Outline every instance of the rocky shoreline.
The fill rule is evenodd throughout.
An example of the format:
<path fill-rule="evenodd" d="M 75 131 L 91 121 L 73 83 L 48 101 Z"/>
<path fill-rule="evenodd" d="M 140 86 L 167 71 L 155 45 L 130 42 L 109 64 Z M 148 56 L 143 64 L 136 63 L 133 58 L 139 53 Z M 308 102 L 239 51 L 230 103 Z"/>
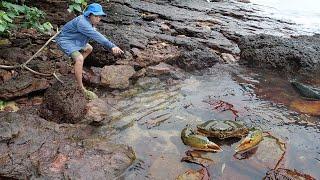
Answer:
<path fill-rule="evenodd" d="M 135 158 L 134 150 L 126 145 L 120 145 L 108 140 L 108 136 L 113 132 L 113 128 L 107 129 L 103 136 L 95 132 L 96 125 L 107 124 L 112 120 L 108 115 L 108 110 L 113 108 L 112 103 L 116 103 L 117 95 L 121 91 L 130 89 L 136 84 L 148 84 L 147 78 L 157 77 L 168 83 L 177 83 L 185 78 L 185 74 L 208 68 L 218 63 L 237 63 L 289 72 L 311 73 L 320 69 L 318 51 L 320 47 L 318 35 L 295 37 L 300 34 L 297 25 L 257 15 L 258 8 L 250 4 L 232 1 L 218 2 L 208 2 L 203 0 L 191 1 L 176 0 L 172 1 L 134 1 L 116 0 L 103 4 L 109 16 L 103 20 L 103 24 L 97 28 L 127 53 L 122 57 L 116 57 L 96 43 L 92 42 L 95 51 L 87 58 L 84 79 L 86 86 L 98 89 L 95 91 L 105 98 L 109 98 L 109 102 L 98 100 L 88 103 L 72 79 L 72 62 L 52 43 L 36 58 L 29 64 L 30 68 L 42 73 L 57 73 L 63 80 L 63 85 L 53 77 L 47 78 L 23 71 L 0 69 L 0 99 L 8 101 L 14 100 L 21 109 L 17 112 L 0 112 L 0 176 L 20 179 L 29 178 L 84 178 L 90 178 L 93 174 L 98 178 L 109 177 L 113 179 L 119 176 L 131 165 Z M 50 36 L 42 36 L 31 30 L 24 30 L 1 42 L 0 57 L 0 65 L 14 65 L 23 63 L 43 45 Z M 62 8 L 63 4 L 49 1 L 44 4 L 40 2 L 35 4 L 47 10 L 48 16 L 58 27 L 73 17 L 65 13 L 53 13 L 52 9 Z"/>

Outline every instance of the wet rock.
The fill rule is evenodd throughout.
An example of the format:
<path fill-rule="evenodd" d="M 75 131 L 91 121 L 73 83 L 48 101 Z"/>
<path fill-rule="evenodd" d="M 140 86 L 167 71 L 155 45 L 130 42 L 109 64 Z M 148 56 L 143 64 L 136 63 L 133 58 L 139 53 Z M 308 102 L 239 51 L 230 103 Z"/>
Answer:
<path fill-rule="evenodd" d="M 145 13 L 141 14 L 142 19 L 148 21 L 153 21 L 158 18 L 158 15 L 156 14 Z"/>
<path fill-rule="evenodd" d="M 250 3 L 250 0 L 236 0 L 239 2 L 246 3 Z"/>
<path fill-rule="evenodd" d="M 224 61 L 229 64 L 233 64 L 234 63 L 237 61 L 233 55 L 226 53 L 221 53 L 221 56 Z"/>
<path fill-rule="evenodd" d="M 104 86 L 108 86 L 112 88 L 115 88 L 124 89 L 129 87 L 129 78 L 131 78 L 135 73 L 135 71 L 133 67 L 132 66 L 124 65 L 115 65 L 111 66 L 106 66 L 102 69 L 101 74 L 101 84 Z"/>
<path fill-rule="evenodd" d="M 147 69 L 143 68 L 141 69 L 134 74 L 133 77 L 133 78 L 137 78 L 144 77 L 146 74 L 146 70 Z"/>
<path fill-rule="evenodd" d="M 63 78 L 64 83 L 57 82 L 50 87 L 45 94 L 43 107 L 41 109 L 41 117 L 45 118 L 45 119 L 59 123 L 75 123 L 80 122 L 83 118 L 86 112 L 86 104 L 87 102 L 84 95 L 82 91 L 78 86 L 73 78 Z"/>
<path fill-rule="evenodd" d="M 186 71 L 190 71 L 199 70 L 211 67 L 215 64 L 220 61 L 220 57 L 214 52 L 207 48 L 203 48 L 205 49 L 195 49 L 191 51 L 185 50 L 176 58 L 174 58 L 168 63 L 170 64 L 174 64 L 178 66 L 180 68 Z"/>
<path fill-rule="evenodd" d="M 320 35 L 308 36 L 301 36 L 293 38 L 282 38 L 274 36 L 268 35 L 257 35 L 253 36 L 248 36 L 243 38 L 240 43 L 239 46 L 241 50 L 241 63 L 251 66 L 258 67 L 281 69 L 292 71 L 305 70 L 316 70 L 320 68 L 320 59 L 318 58 L 320 55 Z"/>
<path fill-rule="evenodd" d="M 32 74 L 30 73 L 23 73 L 17 77 L 6 82 L 1 85 L 0 90 L 0 99 L 6 100 L 10 100 L 18 97 L 25 96 L 33 92 L 35 92 L 46 89 L 49 87 L 49 82 L 45 79 L 41 78 L 34 78 Z"/>
<path fill-rule="evenodd" d="M 114 179 L 121 175 L 132 162 L 135 158 L 135 154 L 130 147 L 123 145 L 117 145 L 107 141 L 105 137 L 94 137 L 93 133 L 95 129 L 91 126 L 81 125 L 69 125 L 65 124 L 61 125 L 47 121 L 37 116 L 27 114 L 9 113 L 2 113 L 0 120 L 0 138 L 0 151 L 1 155 L 0 160 L 0 173 L 2 178 L 12 178 L 19 179 L 23 178 L 38 179 L 89 179 L 93 177 L 100 179 L 110 178 Z"/>
<path fill-rule="evenodd" d="M 87 122 L 84 124 L 88 124 L 92 122 L 96 122 L 98 123 L 102 121 L 104 121 L 104 123 L 107 123 L 111 121 L 111 117 L 109 116 L 110 112 L 113 107 L 109 104 L 107 100 L 97 99 L 95 99 L 87 104 L 87 112 L 83 122 Z"/>
<path fill-rule="evenodd" d="M 173 68 L 172 66 L 165 63 L 159 63 L 158 65 L 152 66 L 148 66 L 146 70 L 146 74 L 149 76 L 156 76 L 163 75 L 171 73 L 170 72 Z"/>
<path fill-rule="evenodd" d="M 137 86 L 143 89 L 149 89 L 155 86 L 161 82 L 159 78 L 153 77 L 142 77 L 141 79 L 140 77 L 136 83 Z"/>
<path fill-rule="evenodd" d="M 278 169 L 273 169 L 267 172 L 265 177 L 262 179 L 267 180 L 271 180 L 288 179 L 301 179 L 315 180 L 315 178 L 307 174 L 305 174 L 301 173 L 296 170 L 284 169 L 285 168 L 280 168 Z"/>

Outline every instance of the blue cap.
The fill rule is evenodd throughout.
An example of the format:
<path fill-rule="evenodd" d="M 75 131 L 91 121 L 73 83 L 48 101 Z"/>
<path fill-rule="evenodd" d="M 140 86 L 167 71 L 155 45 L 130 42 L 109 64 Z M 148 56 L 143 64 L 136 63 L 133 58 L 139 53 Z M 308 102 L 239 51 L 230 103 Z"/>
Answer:
<path fill-rule="evenodd" d="M 91 14 L 98 16 L 106 16 L 106 14 L 104 13 L 101 5 L 97 3 L 93 3 L 89 5 L 86 9 L 83 14 L 85 15 L 83 16 L 89 16 Z"/>

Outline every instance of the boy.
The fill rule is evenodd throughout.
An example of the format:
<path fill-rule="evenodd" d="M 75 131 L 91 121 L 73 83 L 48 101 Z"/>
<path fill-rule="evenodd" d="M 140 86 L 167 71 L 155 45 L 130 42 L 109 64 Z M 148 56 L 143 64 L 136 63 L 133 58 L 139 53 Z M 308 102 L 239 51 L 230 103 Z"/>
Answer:
<path fill-rule="evenodd" d="M 102 16 L 106 16 L 106 14 L 104 13 L 101 5 L 97 3 L 91 3 L 87 8 L 83 14 L 77 17 L 65 24 L 62 29 L 60 33 L 56 38 L 56 42 L 63 52 L 72 58 L 75 62 L 74 69 L 75 73 L 75 77 L 78 85 L 82 88 L 85 94 L 89 99 L 93 99 L 98 97 L 92 91 L 86 90 L 82 82 L 82 78 L 83 64 L 84 60 L 93 50 L 92 46 L 88 42 L 90 38 L 101 44 L 105 47 L 111 50 L 113 54 L 118 55 L 123 53 L 123 51 L 106 38 L 100 33 L 96 31 L 95 27 L 100 21 Z"/>

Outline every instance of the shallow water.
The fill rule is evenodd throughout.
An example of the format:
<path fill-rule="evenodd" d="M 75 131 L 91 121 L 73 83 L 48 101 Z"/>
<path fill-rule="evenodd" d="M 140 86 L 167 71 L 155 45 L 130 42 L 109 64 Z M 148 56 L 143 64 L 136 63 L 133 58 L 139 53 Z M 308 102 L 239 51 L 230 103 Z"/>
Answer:
<path fill-rule="evenodd" d="M 316 0 L 292 1 L 293 0 L 251 0 L 251 2 L 255 4 L 260 5 L 261 9 L 263 9 L 265 14 L 270 17 L 290 21 L 301 25 L 301 28 L 304 28 L 308 32 L 316 33 L 320 33 L 320 1 Z"/>
<path fill-rule="evenodd" d="M 290 102 L 296 99 L 301 99 L 288 82 L 288 77 L 280 73 L 258 71 L 250 69 L 244 69 L 236 65 L 216 65 L 202 75 L 190 75 L 183 83 L 169 86 L 159 82 L 152 85 L 147 90 L 132 90 L 123 94 L 113 112 L 113 127 L 118 131 L 112 138 L 115 142 L 127 144 L 133 147 L 137 156 L 137 160 L 123 175 L 123 179 L 174 179 L 188 169 L 200 169 L 199 165 L 184 162 L 180 162 L 186 151 L 192 149 L 183 144 L 180 137 L 181 130 L 188 124 L 193 127 L 197 124 L 213 119 L 218 120 L 230 119 L 244 122 L 248 127 L 259 127 L 286 143 L 286 154 L 280 163 L 280 167 L 297 170 L 310 175 L 316 178 L 320 178 L 320 142 L 320 131 L 319 118 L 301 114 L 290 109 Z M 214 164 L 208 167 L 209 173 L 213 179 L 234 179 L 235 175 L 239 179 L 260 179 L 265 176 L 267 171 L 274 168 L 284 152 L 273 138 L 266 138 L 259 146 L 256 152 L 246 159 L 239 160 L 234 157 L 234 150 L 239 141 L 232 141 L 218 142 L 224 151 L 219 153 L 202 153 L 207 157 L 214 160 Z M 219 102 L 224 102 L 224 109 L 215 108 Z M 308 79 L 314 83 L 320 83 L 315 79 Z"/>

